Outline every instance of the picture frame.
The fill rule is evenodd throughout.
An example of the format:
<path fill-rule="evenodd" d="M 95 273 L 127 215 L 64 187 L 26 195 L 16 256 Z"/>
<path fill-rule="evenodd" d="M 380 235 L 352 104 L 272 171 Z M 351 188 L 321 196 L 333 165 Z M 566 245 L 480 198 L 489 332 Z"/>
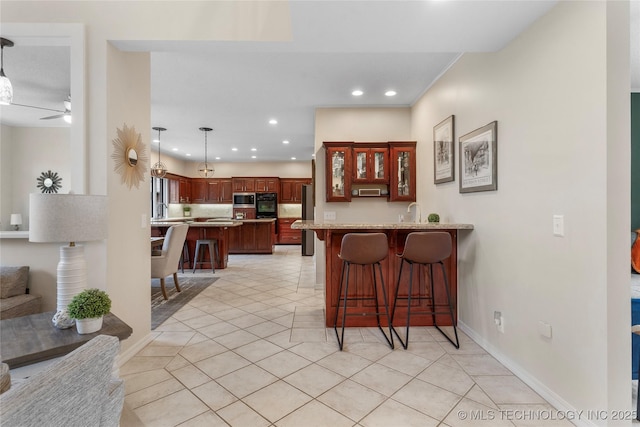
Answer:
<path fill-rule="evenodd" d="M 454 115 L 451 115 L 442 121 L 433 128 L 434 160 L 434 184 L 437 184 L 454 181 L 455 177 L 455 159 L 454 136 Z"/>
<path fill-rule="evenodd" d="M 462 136 L 459 139 L 459 169 L 460 173 L 459 188 L 459 193 L 465 193 L 497 190 L 497 162 L 498 158 L 497 145 L 497 120 Z"/>

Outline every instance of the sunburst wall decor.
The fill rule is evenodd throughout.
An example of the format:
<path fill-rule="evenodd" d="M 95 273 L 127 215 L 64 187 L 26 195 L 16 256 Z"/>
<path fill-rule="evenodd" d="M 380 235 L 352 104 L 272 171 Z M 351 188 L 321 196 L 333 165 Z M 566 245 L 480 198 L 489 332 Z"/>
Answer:
<path fill-rule="evenodd" d="M 57 193 L 61 186 L 62 178 L 55 172 L 49 170 L 46 172 L 42 172 L 41 174 L 37 179 L 37 188 L 41 189 L 42 193 Z"/>
<path fill-rule="evenodd" d="M 121 183 L 128 185 L 130 189 L 134 186 L 139 187 L 140 182 L 144 181 L 145 172 L 148 168 L 149 160 L 146 154 L 146 148 L 142 142 L 141 135 L 135 131 L 135 127 L 128 127 L 125 122 L 122 129 L 117 129 L 117 133 L 118 137 L 112 141 L 114 147 L 114 151 L 111 157 L 113 158 L 115 164 L 114 171 L 121 175 Z"/>

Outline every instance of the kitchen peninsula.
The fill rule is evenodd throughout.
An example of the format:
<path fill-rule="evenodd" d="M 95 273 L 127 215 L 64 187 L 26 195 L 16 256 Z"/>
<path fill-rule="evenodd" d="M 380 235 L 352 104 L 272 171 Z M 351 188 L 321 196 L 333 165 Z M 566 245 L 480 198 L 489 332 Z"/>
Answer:
<path fill-rule="evenodd" d="M 183 217 L 151 221 L 151 236 L 163 236 L 169 227 L 178 223 L 187 223 L 189 227 L 186 240 L 189 253 L 189 259 L 192 263 L 197 239 L 218 239 L 219 260 L 216 260 L 215 268 L 223 269 L 227 267 L 229 254 L 240 253 L 272 253 L 275 242 L 275 219 L 251 219 L 235 220 L 224 218 L 197 218 Z M 210 269 L 211 264 L 205 261 L 199 268 Z M 187 264 L 185 268 L 191 268 Z"/>
<path fill-rule="evenodd" d="M 450 234 L 452 239 L 452 255 L 443 262 L 448 278 L 454 313 L 457 313 L 457 238 L 459 230 L 473 230 L 473 224 L 407 223 L 368 224 L 322 223 L 311 220 L 299 220 L 292 224 L 291 229 L 313 230 L 325 246 L 325 285 L 325 321 L 327 327 L 333 327 L 342 269 L 342 261 L 339 257 L 342 239 L 345 234 L 355 232 L 381 232 L 387 235 L 389 247 L 388 256 L 381 262 L 384 280 L 391 310 L 400 268 L 400 258 L 395 255 L 403 253 L 405 240 L 410 232 L 444 231 Z M 446 307 L 446 298 L 442 285 L 443 278 L 439 268 L 434 268 L 434 275 L 436 282 L 436 306 Z M 376 326 L 376 316 L 352 316 L 347 326 L 362 327 Z M 400 302 L 396 309 L 394 325 L 406 325 L 406 300 Z M 431 315 L 413 315 L 412 311 L 411 326 L 428 326 L 433 324 Z M 372 301 L 358 301 L 357 312 L 376 312 Z M 409 276 L 405 268 L 400 286 L 400 296 L 408 296 L 401 291 L 407 288 Z M 368 294 L 363 294 L 360 287 L 352 286 L 349 297 L 372 297 Z M 438 325 L 450 325 L 451 321 L 448 315 L 438 315 Z M 360 268 L 353 268 L 351 280 L 358 279 L 362 280 L 362 272 Z M 427 303 L 423 299 L 419 307 L 428 310 Z M 371 270 L 367 270 L 365 280 L 370 280 Z M 418 287 L 414 286 L 416 296 Z"/>

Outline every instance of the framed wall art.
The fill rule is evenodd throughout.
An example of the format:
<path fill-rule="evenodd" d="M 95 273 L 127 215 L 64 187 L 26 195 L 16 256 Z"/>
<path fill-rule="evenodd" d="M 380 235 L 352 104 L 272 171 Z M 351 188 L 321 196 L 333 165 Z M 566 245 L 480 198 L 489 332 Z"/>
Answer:
<path fill-rule="evenodd" d="M 117 129 L 117 133 L 118 137 L 112 141 L 114 149 L 112 156 L 115 164 L 114 171 L 121 175 L 121 183 L 127 185 L 130 189 L 134 186 L 139 189 L 139 183 L 144 181 L 144 176 L 149 166 L 149 160 L 145 151 L 145 147 L 141 139 L 141 135 L 135 131 L 135 127 L 128 127 L 125 123 L 122 129 Z"/>
<path fill-rule="evenodd" d="M 459 185 L 460 193 L 464 193 L 497 190 L 497 121 L 494 121 L 459 138 L 460 180 Z"/>
<path fill-rule="evenodd" d="M 454 116 L 451 115 L 434 127 L 433 131 L 434 151 L 434 183 L 436 184 L 454 181 L 455 160 L 454 147 Z"/>

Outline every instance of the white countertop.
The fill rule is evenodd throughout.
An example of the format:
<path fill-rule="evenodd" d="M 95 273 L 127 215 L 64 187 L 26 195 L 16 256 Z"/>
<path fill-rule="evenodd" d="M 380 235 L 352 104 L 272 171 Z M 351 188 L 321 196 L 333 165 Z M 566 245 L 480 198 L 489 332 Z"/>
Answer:
<path fill-rule="evenodd" d="M 396 229 L 427 230 L 435 230 L 439 229 L 448 230 L 452 229 L 463 230 L 473 230 L 473 224 L 443 223 L 417 223 L 409 222 L 387 223 L 365 224 L 367 223 L 348 223 L 326 222 L 317 222 L 313 220 L 298 220 L 291 225 L 292 229 L 328 230 L 361 229 L 381 229 L 379 230 Z"/>

